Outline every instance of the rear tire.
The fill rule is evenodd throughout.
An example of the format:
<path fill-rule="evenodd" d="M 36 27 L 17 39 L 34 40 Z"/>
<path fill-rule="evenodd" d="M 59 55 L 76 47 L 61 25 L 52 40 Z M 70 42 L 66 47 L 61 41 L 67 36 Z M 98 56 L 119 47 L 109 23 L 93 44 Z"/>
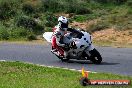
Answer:
<path fill-rule="evenodd" d="M 64 59 L 65 58 L 55 55 L 63 62 L 68 62 L 70 60 L 68 58 Z"/>
<path fill-rule="evenodd" d="M 66 62 L 70 60 L 68 58 L 64 59 L 65 58 L 58 55 L 51 51 L 51 52 L 57 56 L 62 62 Z"/>
<path fill-rule="evenodd" d="M 64 58 L 60 60 L 63 62 L 68 62 L 70 60 L 66 58 L 65 60 Z"/>
<path fill-rule="evenodd" d="M 102 58 L 99 52 L 95 49 L 94 48 L 91 52 L 90 50 L 91 57 L 90 55 L 90 60 L 95 64 L 101 64 L 102 60 Z"/>

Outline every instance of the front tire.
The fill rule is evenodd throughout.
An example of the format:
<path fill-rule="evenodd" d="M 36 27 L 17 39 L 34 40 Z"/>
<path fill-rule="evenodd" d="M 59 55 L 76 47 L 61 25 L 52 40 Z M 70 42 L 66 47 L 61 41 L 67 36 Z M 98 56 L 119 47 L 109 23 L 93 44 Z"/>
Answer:
<path fill-rule="evenodd" d="M 95 64 L 101 64 L 102 60 L 102 58 L 99 52 L 95 49 L 94 48 L 91 52 L 90 50 L 91 57 L 90 55 L 90 60 Z"/>

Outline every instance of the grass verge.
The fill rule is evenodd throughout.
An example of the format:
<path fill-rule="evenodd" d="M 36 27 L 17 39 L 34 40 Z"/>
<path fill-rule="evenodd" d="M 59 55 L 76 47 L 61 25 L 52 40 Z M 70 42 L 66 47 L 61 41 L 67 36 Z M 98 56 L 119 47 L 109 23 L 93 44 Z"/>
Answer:
<path fill-rule="evenodd" d="M 67 70 L 56 68 L 51 68 L 39 66 L 32 64 L 23 63 L 16 61 L 18 62 L 0 62 L 0 88 L 84 88 L 79 84 L 79 80 L 81 77 L 81 73 L 74 71 Z M 90 73 L 89 76 L 90 79 L 124 79 L 131 80 L 132 82 L 132 77 L 127 76 L 123 76 L 111 74 L 103 73 Z M 112 86 L 87 86 L 87 88 L 118 88 L 131 88 L 132 85 L 124 86 L 114 86 L 110 85 Z"/>
<path fill-rule="evenodd" d="M 44 40 L 40 39 L 42 40 L 34 40 L 30 41 L 26 40 L 20 40 L 18 41 L 12 40 L 0 41 L 0 44 L 4 43 L 11 44 L 16 44 L 29 45 L 41 45 L 50 44 Z"/>
<path fill-rule="evenodd" d="M 93 43 L 95 46 L 108 47 L 123 48 L 132 48 L 132 44 L 130 44 L 118 43 L 110 41 L 102 41 L 104 40 L 101 41 L 97 40 L 93 40 Z"/>

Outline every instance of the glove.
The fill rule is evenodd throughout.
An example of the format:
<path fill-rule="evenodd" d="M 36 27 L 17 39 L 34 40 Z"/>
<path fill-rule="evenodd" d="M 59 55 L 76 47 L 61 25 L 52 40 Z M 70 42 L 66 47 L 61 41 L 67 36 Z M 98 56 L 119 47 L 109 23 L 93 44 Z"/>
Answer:
<path fill-rule="evenodd" d="M 71 41 L 70 47 L 76 49 L 77 47 L 74 41 L 72 43 Z"/>
<path fill-rule="evenodd" d="M 69 51 L 70 49 L 70 48 L 68 43 L 65 43 L 64 49 L 65 51 Z"/>
<path fill-rule="evenodd" d="M 69 48 L 69 44 L 67 43 L 65 43 L 65 48 Z"/>

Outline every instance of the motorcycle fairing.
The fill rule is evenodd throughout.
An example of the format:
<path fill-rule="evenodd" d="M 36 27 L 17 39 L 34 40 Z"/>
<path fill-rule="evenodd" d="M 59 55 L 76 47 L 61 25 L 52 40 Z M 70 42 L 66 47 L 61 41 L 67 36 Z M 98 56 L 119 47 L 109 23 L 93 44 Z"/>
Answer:
<path fill-rule="evenodd" d="M 88 50 L 90 50 L 94 49 L 94 46 L 92 45 L 91 36 L 89 33 L 81 31 L 81 32 L 85 35 L 81 37 L 83 38 L 78 39 L 80 38 L 73 38 L 73 40 L 75 43 L 77 47 L 77 48 L 81 48 L 86 47 L 84 48 L 88 47 Z"/>
<path fill-rule="evenodd" d="M 52 39 L 53 32 L 45 32 L 43 35 L 43 36 L 46 40 L 46 41 L 51 43 L 51 39 Z"/>

